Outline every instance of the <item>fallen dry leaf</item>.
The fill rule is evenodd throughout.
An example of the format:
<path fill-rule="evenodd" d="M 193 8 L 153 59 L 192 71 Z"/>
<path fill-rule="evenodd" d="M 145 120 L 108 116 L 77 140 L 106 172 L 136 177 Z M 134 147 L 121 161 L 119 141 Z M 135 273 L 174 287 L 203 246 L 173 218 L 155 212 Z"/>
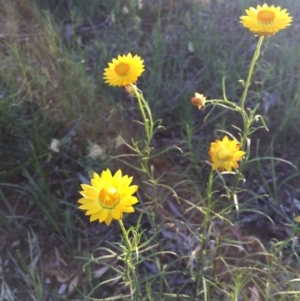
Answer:
<path fill-rule="evenodd" d="M 251 296 L 249 301 L 259 301 L 261 300 L 259 296 L 259 292 L 257 288 L 254 286 L 251 288 L 248 289 L 251 291 Z"/>
<path fill-rule="evenodd" d="M 77 274 L 72 280 L 69 285 L 68 290 L 69 295 L 71 293 L 72 293 L 78 284 L 79 282 L 79 277 Z"/>

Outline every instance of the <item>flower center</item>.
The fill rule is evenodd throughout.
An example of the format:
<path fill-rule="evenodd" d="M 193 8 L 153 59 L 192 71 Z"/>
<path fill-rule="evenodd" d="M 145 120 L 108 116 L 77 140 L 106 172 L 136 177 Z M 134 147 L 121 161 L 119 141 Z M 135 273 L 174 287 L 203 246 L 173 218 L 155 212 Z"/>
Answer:
<path fill-rule="evenodd" d="M 109 209 L 113 208 L 119 203 L 120 199 L 119 193 L 118 193 L 116 188 L 114 187 L 106 187 L 108 188 L 104 188 L 99 192 L 98 199 L 99 203 L 105 208 L 109 208 Z"/>
<path fill-rule="evenodd" d="M 130 69 L 130 65 L 126 63 L 122 62 L 121 62 L 115 66 L 115 72 L 120 76 L 124 76 L 128 75 Z"/>
<path fill-rule="evenodd" d="M 259 11 L 257 15 L 259 20 L 263 22 L 264 23 L 269 23 L 273 21 L 275 17 L 275 13 L 271 11 L 267 10 L 263 10 Z"/>
<path fill-rule="evenodd" d="M 217 152 L 217 157 L 219 161 L 224 162 L 231 161 L 233 157 L 232 154 L 233 156 L 232 152 L 228 151 L 228 148 L 224 147 L 220 147 L 220 148 Z"/>

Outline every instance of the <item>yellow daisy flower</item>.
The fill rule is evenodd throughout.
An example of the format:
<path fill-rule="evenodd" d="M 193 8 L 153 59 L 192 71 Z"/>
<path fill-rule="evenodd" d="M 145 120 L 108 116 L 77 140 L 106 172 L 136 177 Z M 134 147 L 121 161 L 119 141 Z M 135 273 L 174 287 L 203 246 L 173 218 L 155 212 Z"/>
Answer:
<path fill-rule="evenodd" d="M 135 83 L 140 75 L 144 72 L 144 61 L 137 55 L 133 56 L 129 53 L 126 55 L 119 55 L 117 59 L 113 59 L 111 63 L 108 63 L 108 68 L 104 69 L 104 76 L 105 82 L 112 86 L 117 86 L 121 87 Z"/>
<path fill-rule="evenodd" d="M 212 142 L 208 153 L 211 158 L 210 159 L 212 166 L 212 170 L 217 170 L 221 171 L 225 170 L 231 172 L 233 168 L 239 168 L 237 161 L 240 161 L 245 153 L 244 151 L 239 151 L 240 145 L 235 140 L 231 140 L 225 135 L 222 141 L 218 140 Z"/>
<path fill-rule="evenodd" d="M 246 12 L 246 16 L 240 16 L 241 22 L 244 27 L 249 29 L 252 33 L 260 36 L 264 36 L 273 35 L 290 25 L 292 21 L 292 17 L 290 17 L 286 9 L 281 10 L 281 6 L 275 7 L 274 5 L 270 6 L 263 4 L 262 6 L 258 5 L 256 9 L 251 6 Z"/>
<path fill-rule="evenodd" d="M 86 210 L 86 215 L 90 215 L 90 221 L 99 220 L 100 223 L 105 222 L 108 226 L 112 221 L 113 219 L 120 220 L 123 216 L 123 212 L 128 212 L 126 213 L 134 212 L 134 208 L 131 206 L 139 202 L 133 194 L 137 191 L 138 187 L 137 185 L 128 186 L 131 184 L 133 177 L 123 176 L 121 170 L 117 171 L 113 177 L 109 169 L 101 173 L 101 176 L 96 173 L 95 172 L 91 181 L 91 185 L 82 184 L 81 186 L 83 190 L 79 193 L 84 197 L 77 201 L 81 204 L 78 209 Z"/>

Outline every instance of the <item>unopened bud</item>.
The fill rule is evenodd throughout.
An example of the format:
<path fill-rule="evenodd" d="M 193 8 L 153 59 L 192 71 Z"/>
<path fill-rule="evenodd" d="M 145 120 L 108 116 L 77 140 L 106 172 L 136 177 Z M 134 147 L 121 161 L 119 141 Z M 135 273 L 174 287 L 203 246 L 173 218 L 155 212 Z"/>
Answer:
<path fill-rule="evenodd" d="M 199 110 L 205 106 L 206 98 L 203 94 L 195 93 L 195 95 L 191 100 L 191 101 L 193 105 L 198 107 Z"/>

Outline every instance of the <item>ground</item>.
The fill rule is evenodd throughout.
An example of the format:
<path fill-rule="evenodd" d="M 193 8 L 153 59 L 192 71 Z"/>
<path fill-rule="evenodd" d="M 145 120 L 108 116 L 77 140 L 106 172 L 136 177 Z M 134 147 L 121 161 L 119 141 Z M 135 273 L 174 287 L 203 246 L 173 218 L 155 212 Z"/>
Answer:
<path fill-rule="evenodd" d="M 0 163 L 1 276 L 2 283 L 0 300 L 278 300 L 300 300 L 298 224 L 295 220 L 300 210 L 299 147 L 298 143 L 300 102 L 298 81 L 300 53 L 296 39 L 300 22 L 299 1 L 276 1 L 275 5 L 286 7 L 294 19 L 291 27 L 265 40 L 256 66 L 246 104 L 251 110 L 259 103 L 257 114 L 263 115 L 267 128 L 260 129 L 251 136 L 250 157 L 242 172 L 245 179 L 237 184 L 237 199 L 228 197 L 234 184 L 234 176 L 215 174 L 212 204 L 206 194 L 210 170 L 208 151 L 210 143 L 227 131 L 238 138 L 242 120 L 235 112 L 209 105 L 200 111 L 190 103 L 195 92 L 204 93 L 208 99 L 223 99 L 226 85 L 227 98 L 238 104 L 244 87 L 238 81 L 246 77 L 257 41 L 238 21 L 245 8 L 256 5 L 256 1 L 164 1 L 27 1 L 16 0 L 1 3 L 0 53 L 1 57 L 0 97 Z M 108 226 L 93 222 L 78 209 L 80 183 L 88 183 L 93 171 L 100 173 L 107 168 L 134 176 L 134 184 L 139 185 L 136 213 L 124 215 L 125 228 L 131 230 L 129 237 L 137 246 L 130 254 L 135 268 L 130 277 L 134 285 L 137 274 L 139 293 L 129 298 L 129 280 L 125 277 L 126 243 L 117 221 Z M 150 106 L 154 120 L 160 120 L 161 126 L 152 139 L 148 167 L 152 174 L 148 175 L 141 168 L 147 154 L 139 155 L 133 147 L 135 143 L 143 150 L 145 137 L 139 110 L 134 98 L 128 96 L 125 90 L 108 86 L 103 81 L 103 70 L 112 58 L 130 51 L 144 58 L 146 71 L 137 82 Z"/>

